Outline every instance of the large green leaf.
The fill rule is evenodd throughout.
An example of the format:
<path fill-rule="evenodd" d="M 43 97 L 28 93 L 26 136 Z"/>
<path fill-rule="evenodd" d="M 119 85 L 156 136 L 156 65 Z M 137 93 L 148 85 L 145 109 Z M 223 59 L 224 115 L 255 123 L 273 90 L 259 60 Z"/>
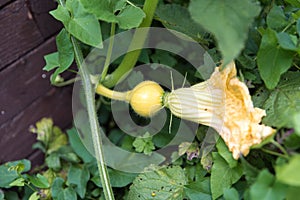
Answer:
<path fill-rule="evenodd" d="M 267 88 L 271 89 L 275 88 L 278 83 L 280 79 L 280 76 L 290 68 L 292 63 L 294 53 L 292 51 L 286 50 L 278 46 L 277 36 L 275 31 L 268 28 L 264 33 L 262 39 L 260 47 L 257 56 L 257 62 L 259 71 L 262 78 Z"/>
<path fill-rule="evenodd" d="M 88 12 L 92 13 L 100 20 L 117 23 L 122 29 L 128 29 L 138 27 L 141 23 L 145 15 L 142 9 L 131 4 L 127 4 L 126 0 L 115 1 L 99 0 L 80 0 L 84 7 Z"/>
<path fill-rule="evenodd" d="M 268 124 L 266 125 L 274 126 L 278 128 L 285 127 L 292 128 L 294 125 L 294 116 L 300 112 L 300 72 L 288 72 L 282 76 L 282 79 L 274 91 L 272 91 L 269 97 L 263 105 L 263 108 L 266 109 L 267 115 L 263 120 L 263 123 Z"/>
<path fill-rule="evenodd" d="M 72 165 L 69 170 L 68 173 L 68 178 L 67 180 L 69 184 L 74 185 L 75 185 L 75 189 L 78 195 L 82 198 L 84 198 L 86 191 L 87 187 L 87 183 L 90 177 L 90 174 L 86 166 L 84 164 L 82 168 Z"/>
<path fill-rule="evenodd" d="M 86 12 L 80 2 L 76 0 L 68 0 L 66 3 L 66 8 L 59 5 L 57 9 L 50 12 L 52 16 L 63 23 L 67 31 L 82 42 L 95 47 L 102 47 L 102 38 L 99 21 L 97 19 L 93 14 Z"/>
<path fill-rule="evenodd" d="M 70 20 L 68 26 L 66 27 L 69 32 L 78 39 L 83 42 L 89 45 L 96 47 L 102 47 L 102 36 L 99 23 L 95 16 L 85 11 L 83 7 L 78 0 L 68 0 L 66 4 L 66 6 L 70 11 L 73 16 Z"/>
<path fill-rule="evenodd" d="M 141 174 L 134 180 L 133 184 L 130 188 L 127 198 L 129 200 L 142 200 L 155 199 L 159 200 L 163 199 L 166 200 L 182 200 L 184 191 L 184 185 L 186 185 L 187 181 L 184 171 L 181 167 L 177 166 L 169 167 L 150 172 L 146 172 Z"/>
<path fill-rule="evenodd" d="M 283 200 L 286 192 L 287 186 L 283 184 L 278 182 L 272 174 L 267 171 L 269 170 L 263 170 L 259 175 L 256 181 L 250 188 L 250 193 L 251 199 L 270 200 Z"/>
<path fill-rule="evenodd" d="M 191 18 L 190 14 L 187 8 L 181 6 L 177 4 L 161 4 L 157 9 L 155 13 L 156 15 L 155 19 L 159 21 L 167 28 L 169 28 L 178 31 L 187 35 L 191 37 L 195 40 L 200 42 L 204 42 L 202 36 L 205 32 L 203 28 Z"/>
<path fill-rule="evenodd" d="M 214 34 L 217 40 L 220 51 L 221 50 L 223 57 L 223 61 L 225 65 L 233 59 L 238 56 L 243 47 L 248 34 L 248 29 L 255 17 L 259 14 L 260 10 L 259 5 L 252 2 L 248 0 L 216 0 L 212 1 L 202 0 L 192 0 L 189 6 L 189 8 L 192 18 L 206 29 Z"/>
<path fill-rule="evenodd" d="M 241 165 L 237 165 L 236 167 L 232 168 L 230 167 L 226 161 L 221 157 L 219 153 L 213 152 L 213 157 L 214 163 L 212 167 L 211 176 L 211 190 L 213 199 L 216 199 L 222 195 L 225 189 L 229 189 L 232 185 L 233 184 L 239 180 L 243 174 L 243 171 Z"/>
<path fill-rule="evenodd" d="M 299 187 L 300 185 L 300 171 L 299 173 L 300 165 L 300 155 L 296 155 L 292 157 L 287 164 L 282 165 L 278 166 L 275 167 L 276 171 L 276 177 L 280 182 L 291 185 L 291 186 L 295 186 Z"/>
<path fill-rule="evenodd" d="M 86 148 L 82 142 L 80 137 L 79 137 L 78 133 L 75 128 L 73 128 L 68 130 L 67 131 L 67 132 L 70 144 L 75 153 L 86 163 L 90 162 L 94 160 L 96 159 L 91 155 L 91 154 Z"/>
<path fill-rule="evenodd" d="M 10 187 L 9 184 L 19 177 L 18 173 L 26 172 L 30 170 L 31 166 L 31 164 L 29 160 L 24 159 L 22 160 L 15 161 L 11 162 L 8 162 L 0 166 L 0 188 L 6 188 Z"/>

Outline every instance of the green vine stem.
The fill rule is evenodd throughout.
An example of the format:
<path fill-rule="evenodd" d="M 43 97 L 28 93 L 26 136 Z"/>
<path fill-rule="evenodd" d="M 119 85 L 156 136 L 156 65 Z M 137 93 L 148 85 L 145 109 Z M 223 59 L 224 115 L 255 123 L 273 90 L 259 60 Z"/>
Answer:
<path fill-rule="evenodd" d="M 113 46 L 114 42 L 115 28 L 116 27 L 115 23 L 111 23 L 111 29 L 109 43 L 108 51 L 106 57 L 105 61 L 104 68 L 101 74 L 101 81 L 100 79 L 101 83 L 105 78 L 106 77 L 110 62 L 112 53 Z"/>
<path fill-rule="evenodd" d="M 89 120 L 89 124 L 90 124 L 93 141 L 94 149 L 97 162 L 97 165 L 101 182 L 103 187 L 104 195 L 106 200 L 115 200 L 113 193 L 106 165 L 105 165 L 103 149 L 101 137 L 100 127 L 97 118 L 95 104 L 94 88 L 90 79 L 90 76 L 85 67 L 84 63 L 84 59 L 78 42 L 75 38 L 71 36 L 71 39 L 73 46 L 75 56 L 75 60 L 79 70 L 83 84 L 84 91 L 85 97 L 87 104 L 87 108 Z M 59 0 L 60 5 L 65 6 L 64 0 Z"/>
<path fill-rule="evenodd" d="M 96 156 L 97 164 L 101 181 L 102 183 L 105 199 L 110 200 L 114 200 L 113 192 L 111 186 L 109 177 L 106 165 L 105 166 L 104 156 L 101 138 L 100 127 L 97 118 L 95 104 L 94 88 L 90 79 L 89 73 L 87 71 L 85 67 L 82 52 L 79 45 L 77 41 L 74 37 L 71 37 L 72 43 L 74 48 L 75 58 L 78 67 L 80 71 L 81 79 L 82 77 L 83 86 L 85 93 L 85 97 L 86 101 L 89 120 L 90 125 L 92 134 L 94 148 Z"/>
<path fill-rule="evenodd" d="M 138 50 L 132 51 L 127 53 L 121 63 L 115 71 L 111 74 L 107 76 L 106 77 L 102 84 L 106 86 L 107 87 L 112 87 L 126 74 L 134 67 L 138 59 L 141 52 L 141 49 L 145 41 L 147 37 L 147 33 L 145 31 L 141 31 L 137 29 L 134 35 L 130 45 L 129 49 L 134 46 L 136 48 L 140 50 Z M 140 25 L 139 27 L 148 27 L 150 26 L 153 19 L 154 14 L 159 0 L 145 0 L 144 7 L 143 5 L 143 10 L 146 15 L 146 16 L 143 21 Z"/>

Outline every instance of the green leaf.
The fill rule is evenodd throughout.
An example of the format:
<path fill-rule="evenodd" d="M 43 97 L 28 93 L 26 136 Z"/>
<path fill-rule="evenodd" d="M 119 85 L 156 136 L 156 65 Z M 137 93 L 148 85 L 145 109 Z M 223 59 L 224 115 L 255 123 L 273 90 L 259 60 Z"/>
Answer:
<path fill-rule="evenodd" d="M 31 164 L 29 160 L 24 159 L 22 160 L 12 162 L 8 162 L 0 166 L 0 188 L 8 188 L 10 187 L 9 184 L 19 177 L 18 172 L 20 173 L 29 171 L 31 167 Z M 23 167 L 20 168 L 21 164 Z"/>
<path fill-rule="evenodd" d="M 270 11 L 267 17 L 267 24 L 269 28 L 276 30 L 282 30 L 288 23 L 286 16 L 284 14 L 283 9 L 279 6 L 274 5 Z"/>
<path fill-rule="evenodd" d="M 296 198 L 294 197 L 299 197 L 300 195 L 300 187 L 289 187 L 287 192 L 286 199 L 289 200 L 293 200 Z"/>
<path fill-rule="evenodd" d="M 269 97 L 265 102 L 262 107 L 267 111 L 267 116 L 263 118 L 263 123 L 268 125 L 277 127 L 278 128 L 285 127 L 289 128 L 293 128 L 294 123 L 293 122 L 294 115 L 300 112 L 300 81 L 299 83 L 300 76 L 300 72 L 288 72 L 283 75 L 281 80 L 276 88 L 276 90 L 272 91 Z"/>
<path fill-rule="evenodd" d="M 66 2 L 66 6 L 69 10 L 72 15 L 72 18 L 65 24 L 65 28 L 75 37 L 84 43 L 85 43 L 92 46 L 100 48 L 102 47 L 102 37 L 100 27 L 100 25 L 98 21 L 94 15 L 87 12 L 86 12 L 81 4 L 78 0 L 69 0 Z"/>
<path fill-rule="evenodd" d="M 51 154 L 47 157 L 45 161 L 48 167 L 54 170 L 55 171 L 57 171 L 61 169 L 61 164 L 59 155 L 57 153 L 53 153 Z"/>
<path fill-rule="evenodd" d="M 130 5 L 127 5 L 124 9 L 120 11 L 120 12 L 116 17 L 116 18 L 121 29 L 130 29 L 136 27 L 138 27 L 141 23 L 145 15 L 143 11 L 143 10 L 138 7 Z"/>
<path fill-rule="evenodd" d="M 69 11 L 64 7 L 60 5 L 58 5 L 57 9 L 50 12 L 51 15 L 56 19 L 60 21 L 64 24 L 64 25 L 66 28 L 71 18 Z"/>
<path fill-rule="evenodd" d="M 98 19 L 111 23 L 115 23 L 118 22 L 115 15 L 114 14 L 114 10 L 115 12 L 114 6 L 110 1 L 96 0 L 80 0 L 80 1 L 85 9 L 89 12 L 94 14 Z M 122 2 L 124 2 L 123 0 Z"/>
<path fill-rule="evenodd" d="M 168 66 L 172 67 L 176 65 L 177 64 L 177 60 L 168 52 L 157 49 L 153 55 L 151 55 L 151 59 L 154 63 L 158 63 Z"/>
<path fill-rule="evenodd" d="M 36 133 L 37 135 L 37 140 L 41 141 L 43 144 L 47 154 L 51 154 L 53 152 L 57 150 L 61 147 L 67 144 L 67 139 L 66 135 L 62 132 L 60 128 L 56 126 L 54 126 L 53 121 L 51 118 L 42 118 L 41 120 L 36 123 L 36 127 L 31 128 L 29 132 Z"/>
<path fill-rule="evenodd" d="M 226 161 L 221 157 L 219 153 L 213 152 L 212 155 L 213 155 L 214 163 L 212 167 L 211 176 L 211 190 L 213 199 L 220 197 L 223 193 L 225 189 L 229 189 L 232 185 L 240 179 L 243 174 L 242 166 L 238 165 L 234 168 L 230 168 L 230 167 Z"/>
<path fill-rule="evenodd" d="M 299 37 L 300 35 L 300 17 L 297 21 L 296 25 L 296 29 Z M 299 4 L 300 4 L 300 3 L 299 2 Z"/>
<path fill-rule="evenodd" d="M 296 149 L 300 148 L 300 136 L 297 134 L 294 133 L 290 135 L 286 138 L 285 138 L 284 142 L 284 146 L 287 148 L 292 149 Z M 296 113 L 295 117 L 297 115 Z"/>
<path fill-rule="evenodd" d="M 73 46 L 69 35 L 65 29 L 62 29 L 56 38 L 56 43 L 59 55 L 58 55 L 61 72 L 62 72 L 69 68 L 72 63 L 74 59 L 74 55 Z"/>
<path fill-rule="evenodd" d="M 29 198 L 29 200 L 39 200 L 40 198 L 39 194 L 37 193 L 39 192 L 34 192 L 34 194 L 33 192 Z"/>
<path fill-rule="evenodd" d="M 290 159 L 288 163 L 283 165 L 275 166 L 276 172 L 276 177 L 280 182 L 293 186 L 300 186 L 300 175 L 299 171 L 300 167 L 300 155 L 295 155 Z"/>
<path fill-rule="evenodd" d="M 58 52 L 54 52 L 54 53 L 49 54 L 45 56 L 44 55 L 45 62 L 46 60 L 46 64 L 43 69 L 43 70 L 48 71 L 50 71 L 58 67 L 59 67 L 59 65 Z"/>
<path fill-rule="evenodd" d="M 247 181 L 248 184 L 251 184 L 255 182 L 257 175 L 258 177 L 259 171 L 259 170 L 253 166 L 243 157 L 241 157 L 241 163 L 243 168 L 243 172 Z"/>
<path fill-rule="evenodd" d="M 11 191 L 6 191 L 5 194 L 5 200 L 19 200 L 19 197 L 17 192 Z"/>
<path fill-rule="evenodd" d="M 223 159 L 225 159 L 228 164 L 230 168 L 232 168 L 236 167 L 238 163 L 237 160 L 234 159 L 231 152 L 228 149 L 228 148 L 223 139 L 220 138 L 217 143 L 216 146 L 218 150 L 218 152 Z"/>
<path fill-rule="evenodd" d="M 152 136 L 151 138 L 150 135 L 148 132 L 143 136 L 145 137 L 138 137 L 134 140 L 133 145 L 134 146 L 136 151 L 141 153 L 142 152 L 147 155 L 151 155 L 152 152 L 155 148 L 154 144 L 152 140 Z"/>
<path fill-rule="evenodd" d="M 162 200 L 160 199 L 169 200 L 183 200 L 184 185 L 186 185 L 187 181 L 184 171 L 181 167 L 177 166 L 172 166 L 174 167 L 169 167 L 150 172 L 146 172 L 139 175 L 134 181 L 130 188 L 128 195 L 126 199 L 131 200 L 142 200 L 155 199 Z"/>
<path fill-rule="evenodd" d="M 287 2 L 296 7 L 300 7 L 300 1 L 298 0 L 284 0 Z"/>
<path fill-rule="evenodd" d="M 45 189 L 50 187 L 50 185 L 47 179 L 47 178 L 40 174 L 35 175 L 37 176 L 33 176 L 27 175 L 27 176 L 30 182 L 35 186 L 42 189 Z"/>
<path fill-rule="evenodd" d="M 67 132 L 70 144 L 75 153 L 86 163 L 93 161 L 95 159 L 86 148 L 82 142 L 80 137 L 79 136 L 77 131 L 76 128 L 72 128 L 72 129 L 67 130 Z"/>
<path fill-rule="evenodd" d="M 212 196 L 211 198 L 210 183 L 210 179 L 207 177 L 201 180 L 201 179 L 196 180 L 196 181 L 189 184 L 184 187 L 184 191 L 187 197 L 191 200 L 200 200 L 198 199 L 205 200 L 211 200 Z"/>
<path fill-rule="evenodd" d="M 278 47 L 278 43 L 276 33 L 274 30 L 268 29 L 264 32 L 259 50 L 257 56 L 257 61 L 258 67 L 260 74 L 268 89 L 274 89 L 280 80 L 280 76 L 290 68 L 292 63 L 294 52 L 290 51 Z"/>
<path fill-rule="evenodd" d="M 59 194 L 62 193 L 63 189 L 64 182 L 65 182 L 63 178 L 59 177 L 58 177 L 56 178 L 55 178 L 51 187 L 51 194 L 54 200 L 58 198 Z"/>
<path fill-rule="evenodd" d="M 70 67 L 74 59 L 74 55 L 73 46 L 71 42 L 70 37 L 68 33 L 65 29 L 62 29 L 60 33 L 57 35 L 56 40 L 56 44 L 58 51 L 58 57 L 59 66 L 51 77 L 51 83 L 54 84 L 57 77 L 57 76 L 66 70 Z M 58 58 L 53 58 L 53 59 L 57 59 Z"/>
<path fill-rule="evenodd" d="M 77 196 L 75 190 L 73 188 L 69 187 L 64 189 L 63 189 L 61 193 L 58 194 L 58 196 L 57 200 L 77 200 Z"/>
<path fill-rule="evenodd" d="M 72 165 L 69 170 L 68 173 L 68 183 L 71 184 L 75 185 L 75 189 L 78 195 L 82 198 L 84 198 L 86 193 L 86 189 L 87 183 L 90 177 L 90 174 L 86 166 L 84 164 L 82 168 Z"/>
<path fill-rule="evenodd" d="M 300 113 L 296 113 L 293 118 L 293 124 L 295 131 L 295 132 L 299 137 L 300 135 L 300 122 L 299 124 L 300 120 Z"/>
<path fill-rule="evenodd" d="M 202 36 L 205 32 L 203 28 L 191 18 L 190 14 L 187 8 L 184 7 L 177 4 L 160 4 L 156 10 L 155 12 L 156 16 L 155 19 L 159 21 L 167 28 L 172 29 L 185 34 L 191 37 L 195 40 L 200 42 L 203 40 Z"/>
<path fill-rule="evenodd" d="M 25 185 L 25 179 L 21 177 L 22 178 L 19 178 L 10 183 L 9 186 L 14 187 L 12 186 L 16 186 L 21 187 Z"/>
<path fill-rule="evenodd" d="M 92 13 L 99 19 L 108 22 L 118 23 L 121 29 L 129 29 L 137 27 L 140 25 L 145 15 L 142 9 L 131 4 L 127 4 L 125 0 L 115 1 L 90 0 L 80 0 L 84 7 L 88 12 Z"/>
<path fill-rule="evenodd" d="M 239 196 L 238 192 L 235 188 L 231 188 L 229 189 L 225 189 L 224 192 L 224 199 L 227 200 L 239 200 Z"/>
<path fill-rule="evenodd" d="M 296 36 L 294 35 L 289 34 L 284 32 L 281 32 L 276 34 L 277 36 L 278 42 L 281 48 L 282 47 L 284 49 L 293 51 L 297 51 L 298 50 L 297 45 L 296 47 L 298 41 L 296 40 L 298 40 Z"/>
<path fill-rule="evenodd" d="M 280 200 L 284 199 L 286 192 L 287 186 L 275 180 L 275 177 L 265 169 L 266 170 L 261 171 L 256 181 L 250 188 L 250 193 L 251 199 L 270 200 Z"/>
<path fill-rule="evenodd" d="M 108 171 L 111 185 L 113 186 L 111 187 L 124 187 L 128 185 L 133 182 L 134 179 L 136 178 L 137 174 L 132 173 L 128 173 L 116 170 L 109 168 L 108 167 Z M 102 187 L 102 184 L 99 176 L 98 169 L 97 172 L 96 172 L 91 180 L 99 187 Z"/>
<path fill-rule="evenodd" d="M 206 29 L 214 34 L 218 43 L 219 49 L 221 50 L 223 57 L 223 61 L 225 65 L 238 56 L 243 47 L 248 34 L 248 29 L 255 17 L 259 14 L 260 10 L 259 5 L 247 0 L 216 0 L 212 1 L 202 0 L 192 0 L 189 6 L 189 10 L 193 19 L 201 25 Z"/>

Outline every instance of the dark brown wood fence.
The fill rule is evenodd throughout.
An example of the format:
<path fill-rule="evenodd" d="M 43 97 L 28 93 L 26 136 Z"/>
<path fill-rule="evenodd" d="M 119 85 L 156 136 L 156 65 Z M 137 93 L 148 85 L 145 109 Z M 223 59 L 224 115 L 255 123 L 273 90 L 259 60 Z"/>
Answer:
<path fill-rule="evenodd" d="M 37 151 L 33 151 L 31 146 L 35 141 L 35 135 L 30 133 L 28 130 L 30 126 L 43 117 L 52 117 L 55 123 L 61 127 L 65 128 L 71 125 L 72 118 L 71 103 L 72 87 L 56 88 L 50 85 L 49 81 L 50 73 L 46 73 L 41 69 L 45 64 L 43 56 L 56 50 L 55 40 L 55 36 L 61 27 L 60 23 L 51 17 L 48 12 L 56 8 L 55 0 L 0 0 L 0 163 L 23 158 L 30 158 L 34 163 L 32 164 L 43 162 L 41 153 Z"/>

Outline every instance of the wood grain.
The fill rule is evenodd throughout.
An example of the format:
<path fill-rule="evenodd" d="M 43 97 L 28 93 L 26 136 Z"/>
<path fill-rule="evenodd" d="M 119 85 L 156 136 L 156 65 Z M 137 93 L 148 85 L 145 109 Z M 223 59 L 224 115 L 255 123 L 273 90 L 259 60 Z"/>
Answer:
<path fill-rule="evenodd" d="M 0 10 L 0 25 L 1 23 L 0 34 L 1 38 L 0 43 L 0 70 L 20 57 L 29 51 L 43 42 L 43 38 L 36 25 L 30 17 L 30 12 L 24 0 L 19 0 L 6 6 Z"/>
<path fill-rule="evenodd" d="M 67 87 L 65 88 L 53 88 L 48 91 L 45 96 L 41 97 L 35 101 L 30 105 L 9 121 L 5 123 L 0 126 L 0 153 L 0 163 L 5 161 L 21 159 L 29 156 L 33 152 L 32 148 L 32 144 L 36 142 L 36 135 L 29 132 L 28 130 L 31 125 L 35 125 L 37 121 L 44 117 L 49 117 L 53 118 L 55 124 L 60 127 L 65 128 L 71 125 L 72 111 L 71 101 L 72 87 Z"/>
<path fill-rule="evenodd" d="M 46 73 L 42 69 L 45 64 L 43 56 L 51 52 L 55 51 L 55 39 L 51 38 L 38 48 L 34 50 L 24 57 L 11 65 L 2 71 L 1 70 L 0 77 L 1 82 L 0 87 L 0 112 L 2 113 L 0 116 L 0 124 L 1 124 L 9 120 L 28 106 L 37 98 L 44 95 L 51 87 L 49 79 L 50 73 Z"/>
<path fill-rule="evenodd" d="M 54 17 L 49 14 L 49 11 L 56 9 L 57 5 L 57 3 L 53 0 L 43 0 L 43 3 L 41 3 L 41 0 L 30 0 L 30 4 L 29 2 L 31 12 L 38 27 L 44 39 L 46 39 L 59 31 L 62 27 L 62 26 L 61 22 L 57 21 Z"/>

